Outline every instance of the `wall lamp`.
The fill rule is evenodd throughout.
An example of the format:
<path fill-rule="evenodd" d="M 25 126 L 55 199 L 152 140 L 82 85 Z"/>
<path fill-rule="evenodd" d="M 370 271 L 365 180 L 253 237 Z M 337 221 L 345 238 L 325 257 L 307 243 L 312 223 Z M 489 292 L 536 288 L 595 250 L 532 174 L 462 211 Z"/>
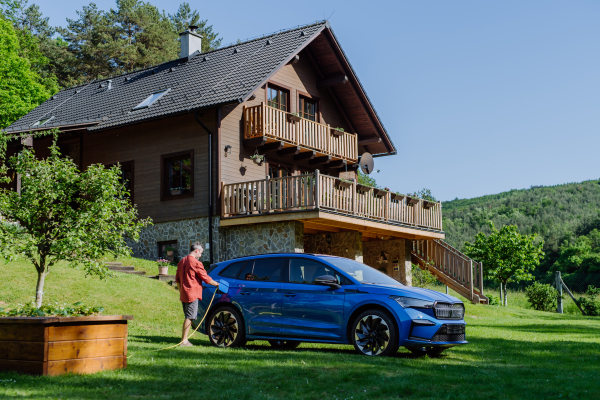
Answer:
<path fill-rule="evenodd" d="M 226 145 L 224 149 L 225 155 L 226 158 L 228 155 L 229 154 L 231 154 L 231 150 L 232 146 L 230 145 Z"/>

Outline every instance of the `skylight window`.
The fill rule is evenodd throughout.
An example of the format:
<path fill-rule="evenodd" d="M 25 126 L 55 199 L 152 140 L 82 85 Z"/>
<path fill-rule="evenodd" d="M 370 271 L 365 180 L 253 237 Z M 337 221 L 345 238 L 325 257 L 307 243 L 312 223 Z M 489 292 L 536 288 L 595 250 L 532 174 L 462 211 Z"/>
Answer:
<path fill-rule="evenodd" d="M 170 91 L 170 87 L 169 89 L 163 90 L 156 92 L 155 92 L 150 95 L 143 101 L 135 107 L 132 110 L 132 111 L 149 107 L 150 106 L 157 101 L 163 96 Z"/>
<path fill-rule="evenodd" d="M 33 126 L 41 126 L 45 124 L 54 118 L 54 116 L 50 116 L 52 117 L 46 117 L 39 120 L 32 125 Z"/>

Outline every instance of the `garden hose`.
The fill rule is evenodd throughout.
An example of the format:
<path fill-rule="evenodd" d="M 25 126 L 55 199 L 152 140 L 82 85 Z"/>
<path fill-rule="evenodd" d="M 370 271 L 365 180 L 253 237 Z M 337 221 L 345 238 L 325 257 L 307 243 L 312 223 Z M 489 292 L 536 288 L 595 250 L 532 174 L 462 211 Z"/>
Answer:
<path fill-rule="evenodd" d="M 151 352 L 163 351 L 164 350 L 171 349 L 177 347 L 183 343 L 185 341 L 189 340 L 199 328 L 205 319 L 211 307 L 217 292 L 219 291 L 218 287 L 217 287 L 214 292 L 210 302 L 208 306 L 204 315 L 199 323 L 192 333 L 184 340 L 175 345 L 155 350 L 151 350 Z M 134 354 L 130 354 L 127 358 L 131 358 Z"/>

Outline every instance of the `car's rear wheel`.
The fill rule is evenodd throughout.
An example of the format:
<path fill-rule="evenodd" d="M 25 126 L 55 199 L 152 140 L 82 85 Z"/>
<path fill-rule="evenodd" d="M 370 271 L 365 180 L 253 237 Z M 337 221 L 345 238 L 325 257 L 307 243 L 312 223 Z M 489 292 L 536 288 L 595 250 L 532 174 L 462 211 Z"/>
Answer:
<path fill-rule="evenodd" d="M 279 349 L 294 349 L 298 347 L 298 346 L 302 343 L 298 341 L 280 340 L 268 340 L 269 344 L 273 347 Z"/>
<path fill-rule="evenodd" d="M 209 319 L 208 333 L 209 339 L 214 346 L 226 348 L 243 346 L 246 342 L 245 335 L 245 328 L 243 318 L 239 311 L 232 307 L 224 307 L 216 310 L 212 313 Z"/>
<path fill-rule="evenodd" d="M 351 328 L 351 335 L 352 343 L 358 353 L 366 355 L 377 356 L 385 356 L 393 354 L 397 351 L 399 346 L 397 325 L 392 316 L 385 312 L 375 309 L 362 312 L 353 322 Z"/>
<path fill-rule="evenodd" d="M 447 348 L 435 347 L 407 347 L 407 349 L 417 356 L 423 356 L 427 355 L 432 358 L 436 358 L 441 356 L 441 355 L 446 349 Z"/>

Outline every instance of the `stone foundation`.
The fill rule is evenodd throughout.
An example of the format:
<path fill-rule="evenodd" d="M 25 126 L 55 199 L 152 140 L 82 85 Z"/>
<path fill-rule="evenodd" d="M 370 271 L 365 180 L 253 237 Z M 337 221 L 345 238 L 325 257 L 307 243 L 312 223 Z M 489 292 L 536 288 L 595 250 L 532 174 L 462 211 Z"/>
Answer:
<path fill-rule="evenodd" d="M 293 252 L 302 253 L 304 250 L 304 228 L 302 222 L 292 221 L 283 222 L 249 225 L 244 225 L 221 228 L 222 252 L 220 260 L 226 260 L 243 256 L 281 252 Z"/>
<path fill-rule="evenodd" d="M 410 249 L 413 243 L 410 240 L 399 239 L 393 240 L 371 241 L 363 243 L 364 263 L 389 275 L 407 285 L 412 285 L 412 274 L 411 253 Z"/>
<path fill-rule="evenodd" d="M 304 238 L 304 252 L 308 253 L 332 255 L 356 260 L 363 263 L 363 249 L 362 234 L 359 232 L 339 232 L 341 233 L 319 234 L 306 234 Z"/>
<path fill-rule="evenodd" d="M 199 242 L 204 246 L 209 243 L 208 226 L 208 217 L 202 218 L 156 223 L 145 228 L 140 233 L 140 240 L 137 242 L 130 241 L 129 244 L 133 251 L 134 256 L 147 259 L 154 260 L 158 259 L 158 242 L 177 240 L 176 257 L 183 257 L 189 253 L 190 245 L 195 242 Z M 217 262 L 221 243 L 219 229 L 219 217 L 213 217 L 213 249 L 215 262 Z M 209 251 L 205 248 L 203 259 L 209 260 Z"/>

